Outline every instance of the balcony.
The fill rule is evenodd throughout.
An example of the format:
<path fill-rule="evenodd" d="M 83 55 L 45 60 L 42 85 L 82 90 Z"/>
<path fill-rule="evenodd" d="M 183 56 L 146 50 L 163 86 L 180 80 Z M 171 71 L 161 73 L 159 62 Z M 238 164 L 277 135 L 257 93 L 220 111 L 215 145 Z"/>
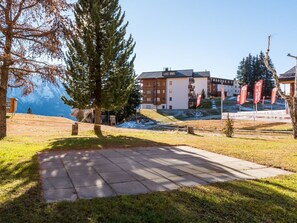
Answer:
<path fill-rule="evenodd" d="M 188 89 L 195 89 L 195 86 L 191 85 L 188 85 Z"/>

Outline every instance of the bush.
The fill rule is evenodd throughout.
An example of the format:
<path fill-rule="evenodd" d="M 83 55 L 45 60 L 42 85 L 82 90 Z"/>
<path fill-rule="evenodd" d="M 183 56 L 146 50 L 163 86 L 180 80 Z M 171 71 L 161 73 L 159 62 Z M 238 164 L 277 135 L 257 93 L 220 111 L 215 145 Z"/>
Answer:
<path fill-rule="evenodd" d="M 224 134 L 225 132 L 226 137 L 232 137 L 234 132 L 233 122 L 234 121 L 230 119 L 229 114 L 228 112 L 227 117 L 227 118 L 225 122 L 225 127 L 223 129 Z"/>

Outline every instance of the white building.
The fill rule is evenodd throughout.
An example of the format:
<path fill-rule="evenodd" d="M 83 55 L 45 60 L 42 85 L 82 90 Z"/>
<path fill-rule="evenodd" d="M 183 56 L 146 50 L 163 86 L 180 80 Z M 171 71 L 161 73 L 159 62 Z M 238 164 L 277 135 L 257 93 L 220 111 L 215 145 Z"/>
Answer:
<path fill-rule="evenodd" d="M 166 97 L 167 95 L 167 109 L 188 109 L 189 98 L 188 93 L 189 77 L 185 77 L 181 78 L 167 78 L 166 83 L 168 87 L 167 88 Z"/>
<path fill-rule="evenodd" d="M 164 71 L 150 72 L 144 72 L 137 78 L 141 81 L 141 85 L 143 97 L 141 107 L 141 109 L 188 109 L 196 100 L 197 94 L 201 94 L 203 88 L 207 97 L 207 91 L 209 72 L 195 72 L 191 69 L 187 70 L 173 70 L 165 69 Z"/>

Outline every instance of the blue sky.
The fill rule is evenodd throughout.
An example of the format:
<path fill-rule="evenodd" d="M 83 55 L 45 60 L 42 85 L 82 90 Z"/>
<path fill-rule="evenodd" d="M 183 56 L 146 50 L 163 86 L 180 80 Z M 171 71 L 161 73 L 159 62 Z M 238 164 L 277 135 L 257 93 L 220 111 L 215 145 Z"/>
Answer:
<path fill-rule="evenodd" d="M 191 68 L 197 71 L 210 70 L 212 76 L 228 78 L 234 78 L 240 61 L 250 53 L 254 55 L 267 49 L 267 35 L 272 34 L 271 53 L 271 58 L 278 72 L 283 73 L 296 64 L 293 59 L 286 56 L 288 52 L 297 56 L 297 0 L 291 0 L 177 0 L 120 0 L 121 7 L 126 13 L 126 18 L 129 22 L 128 32 L 132 34 L 137 44 L 135 51 L 137 55 L 135 66 L 137 74 L 146 71 L 162 70 L 165 66 L 174 69 L 184 69 Z"/>

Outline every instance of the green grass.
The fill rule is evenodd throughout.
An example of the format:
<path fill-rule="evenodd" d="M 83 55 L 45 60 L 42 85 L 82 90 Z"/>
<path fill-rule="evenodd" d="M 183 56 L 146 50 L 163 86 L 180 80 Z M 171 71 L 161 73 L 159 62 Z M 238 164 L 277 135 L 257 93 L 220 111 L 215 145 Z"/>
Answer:
<path fill-rule="evenodd" d="M 146 117 L 159 123 L 166 124 L 166 123 L 170 123 L 178 121 L 180 121 L 171 116 L 167 116 L 163 114 L 159 113 L 155 110 L 149 109 L 141 109 L 140 112 L 140 114 Z"/>
<path fill-rule="evenodd" d="M 166 145 L 178 145 L 185 144 L 271 166 L 278 167 L 297 172 L 297 142 L 287 137 L 267 137 L 243 138 L 239 136 L 231 139 L 218 135 L 214 136 L 208 135 L 187 135 L 183 133 L 170 132 L 130 131 L 120 133 L 115 130 L 105 130 L 100 138 L 95 137 L 92 132 L 82 132 L 79 137 L 70 137 L 66 135 L 40 137 L 22 137 L 10 136 L 0 142 L 0 222 L 115 222 L 297 222 L 297 174 L 286 176 L 254 181 L 241 181 L 213 184 L 209 186 L 190 188 L 184 188 L 169 192 L 163 192 L 134 196 L 122 196 L 110 198 L 87 200 L 81 200 L 74 202 L 63 202 L 48 204 L 42 200 L 39 179 L 37 153 L 46 150 L 95 149 L 118 147 L 148 146 L 161 144 Z"/>

